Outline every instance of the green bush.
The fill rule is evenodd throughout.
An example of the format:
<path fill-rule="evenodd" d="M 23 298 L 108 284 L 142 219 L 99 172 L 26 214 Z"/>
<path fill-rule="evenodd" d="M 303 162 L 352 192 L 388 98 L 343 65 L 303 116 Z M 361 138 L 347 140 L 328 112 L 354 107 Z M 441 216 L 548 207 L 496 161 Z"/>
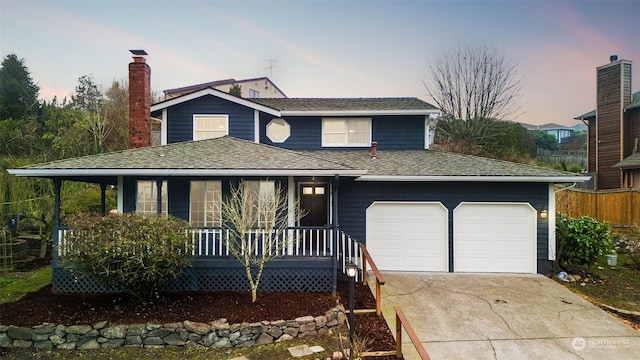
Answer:
<path fill-rule="evenodd" d="M 611 232 L 610 227 L 607 223 L 598 221 L 588 216 L 584 216 L 578 219 L 572 218 L 564 214 L 558 213 L 556 219 L 556 234 L 558 250 L 558 260 L 562 263 L 566 263 L 576 265 L 593 265 L 600 257 L 608 252 L 611 247 Z"/>
<path fill-rule="evenodd" d="M 136 214 L 112 214 L 104 217 L 88 214 L 80 214 L 68 223 L 71 229 L 66 238 L 66 255 L 60 258 L 65 267 L 77 275 L 92 277 L 105 287 L 126 291 L 141 300 L 146 301 L 158 296 L 159 292 L 172 280 L 176 279 L 184 269 L 190 266 L 192 245 L 188 231 L 188 222 L 170 217 L 166 219 L 155 217 L 146 217 Z"/>

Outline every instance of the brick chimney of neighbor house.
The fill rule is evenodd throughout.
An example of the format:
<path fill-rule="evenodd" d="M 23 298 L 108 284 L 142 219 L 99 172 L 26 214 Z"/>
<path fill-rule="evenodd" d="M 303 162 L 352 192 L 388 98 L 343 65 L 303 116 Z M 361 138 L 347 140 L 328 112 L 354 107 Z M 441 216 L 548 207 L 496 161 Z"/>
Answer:
<path fill-rule="evenodd" d="M 129 50 L 133 55 L 133 62 L 129 64 L 129 149 L 151 146 L 151 127 L 150 118 L 151 96 L 151 89 L 150 82 L 151 70 L 144 57 L 147 53 L 143 50 Z"/>

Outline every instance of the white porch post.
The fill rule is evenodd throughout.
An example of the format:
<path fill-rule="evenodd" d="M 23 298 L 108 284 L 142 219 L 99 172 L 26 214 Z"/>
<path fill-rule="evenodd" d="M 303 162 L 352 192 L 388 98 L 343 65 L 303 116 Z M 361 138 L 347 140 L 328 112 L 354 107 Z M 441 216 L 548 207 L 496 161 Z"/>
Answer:
<path fill-rule="evenodd" d="M 117 179 L 117 210 L 120 214 L 124 212 L 124 208 L 123 181 L 123 176 L 118 176 Z"/>
<path fill-rule="evenodd" d="M 295 208 L 295 200 L 296 193 L 294 177 L 289 175 L 288 180 L 288 185 L 287 187 L 288 193 L 287 197 L 288 201 L 288 227 L 294 227 L 295 225 L 296 212 L 299 210 Z M 293 237 L 291 231 L 287 231 L 287 254 L 289 255 L 293 254 L 294 248 Z"/>
<path fill-rule="evenodd" d="M 547 218 L 548 226 L 548 259 L 552 261 L 556 261 L 556 220 L 555 197 L 555 191 L 553 183 L 549 183 L 548 192 L 548 214 Z"/>

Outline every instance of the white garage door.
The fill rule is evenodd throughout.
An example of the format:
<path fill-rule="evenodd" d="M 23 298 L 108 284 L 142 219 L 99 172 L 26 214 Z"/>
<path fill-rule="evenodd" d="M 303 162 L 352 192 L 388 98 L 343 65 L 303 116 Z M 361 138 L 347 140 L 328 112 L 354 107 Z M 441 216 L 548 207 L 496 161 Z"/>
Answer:
<path fill-rule="evenodd" d="M 448 271 L 448 210 L 440 203 L 426 202 L 375 202 L 366 211 L 366 246 L 379 269 L 384 270 L 407 271 Z"/>
<path fill-rule="evenodd" d="M 495 272 L 536 273 L 536 228 L 537 214 L 535 209 L 528 203 L 461 203 L 454 211 L 454 272 Z"/>

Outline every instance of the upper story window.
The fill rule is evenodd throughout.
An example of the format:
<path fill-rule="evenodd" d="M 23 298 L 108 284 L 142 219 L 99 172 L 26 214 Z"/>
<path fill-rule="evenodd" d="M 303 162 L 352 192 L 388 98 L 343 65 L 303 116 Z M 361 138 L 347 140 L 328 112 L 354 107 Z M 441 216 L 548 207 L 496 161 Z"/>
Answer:
<path fill-rule="evenodd" d="M 274 118 L 267 124 L 266 129 L 266 134 L 269 139 L 275 143 L 282 143 L 287 140 L 290 136 L 290 126 L 284 119 L 280 118 Z"/>
<path fill-rule="evenodd" d="M 193 140 L 201 140 L 220 137 L 228 135 L 228 115 L 216 114 L 193 114 L 194 123 L 193 130 L 194 128 Z"/>
<path fill-rule="evenodd" d="M 161 205 L 160 215 L 163 217 L 167 217 L 167 181 L 161 181 L 161 189 L 158 189 L 158 182 L 155 180 L 141 180 L 137 182 L 136 211 L 137 213 L 145 215 L 158 215 L 158 198 L 160 195 Z"/>
<path fill-rule="evenodd" d="M 253 89 L 249 89 L 249 98 L 260 98 L 260 94 L 259 91 Z"/>
<path fill-rule="evenodd" d="M 362 147 L 369 146 L 371 142 L 371 118 L 323 118 L 322 125 L 322 146 L 326 147 L 339 146 L 347 147 L 351 146 L 356 147 Z"/>
<path fill-rule="evenodd" d="M 222 211 L 221 208 L 222 198 L 221 181 L 191 181 L 190 198 L 190 219 L 192 226 L 203 227 L 214 227 L 221 226 Z"/>

